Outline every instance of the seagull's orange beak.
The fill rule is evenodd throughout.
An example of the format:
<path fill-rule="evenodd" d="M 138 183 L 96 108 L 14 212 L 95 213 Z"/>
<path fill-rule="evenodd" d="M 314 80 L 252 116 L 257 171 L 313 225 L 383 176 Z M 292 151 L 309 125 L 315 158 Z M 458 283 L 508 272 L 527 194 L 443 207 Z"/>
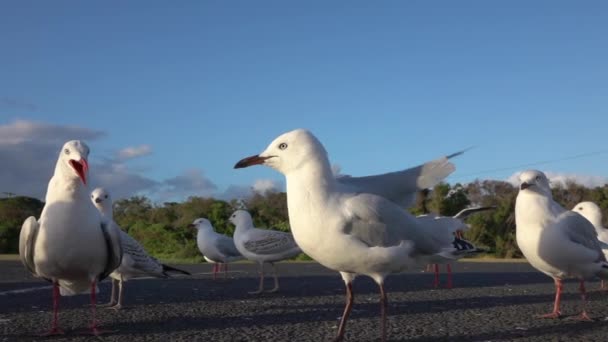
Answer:
<path fill-rule="evenodd" d="M 236 163 L 234 167 L 235 169 L 239 168 L 243 168 L 254 165 L 262 164 L 264 163 L 266 159 L 267 159 L 271 157 L 263 157 L 258 155 L 254 155 L 254 156 L 247 157 L 242 159 Z"/>
<path fill-rule="evenodd" d="M 88 172 L 88 163 L 86 159 L 83 158 L 78 161 L 71 159 L 69 162 L 72 167 L 85 185 L 87 184 L 87 181 L 86 176 Z"/>

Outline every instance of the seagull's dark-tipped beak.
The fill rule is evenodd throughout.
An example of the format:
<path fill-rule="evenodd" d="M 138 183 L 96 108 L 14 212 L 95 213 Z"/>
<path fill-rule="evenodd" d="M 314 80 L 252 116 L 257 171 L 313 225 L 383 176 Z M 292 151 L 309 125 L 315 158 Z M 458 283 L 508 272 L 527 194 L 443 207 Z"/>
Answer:
<path fill-rule="evenodd" d="M 98 198 L 95 199 L 95 203 L 101 203 L 102 201 L 102 199 L 98 197 Z"/>
<path fill-rule="evenodd" d="M 254 155 L 254 156 L 247 157 L 242 159 L 236 163 L 234 167 L 235 169 L 248 167 L 254 165 L 262 164 L 264 163 L 266 159 L 271 158 L 269 157 L 263 157 L 258 155 Z"/>
<path fill-rule="evenodd" d="M 86 177 L 88 172 L 88 163 L 86 159 L 82 158 L 78 161 L 74 160 L 73 159 L 69 161 L 70 164 L 84 184 L 86 185 L 87 181 Z"/>
<path fill-rule="evenodd" d="M 531 185 L 531 184 L 524 182 L 522 184 L 521 182 L 520 189 L 520 190 L 524 190 L 532 186 Z"/>
<path fill-rule="evenodd" d="M 193 224 L 190 224 L 186 227 L 189 228 L 194 228 L 197 227 Z"/>

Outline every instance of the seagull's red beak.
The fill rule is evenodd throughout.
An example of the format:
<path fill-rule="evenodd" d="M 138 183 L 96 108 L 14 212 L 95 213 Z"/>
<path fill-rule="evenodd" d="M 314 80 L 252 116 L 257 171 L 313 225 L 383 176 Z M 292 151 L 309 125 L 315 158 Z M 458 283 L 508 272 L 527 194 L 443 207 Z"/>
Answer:
<path fill-rule="evenodd" d="M 86 176 L 88 172 L 88 163 L 86 159 L 83 158 L 78 161 L 72 159 L 69 162 L 80 178 L 86 186 L 87 182 Z"/>
<path fill-rule="evenodd" d="M 235 169 L 248 167 L 254 165 L 262 164 L 266 161 L 265 160 L 271 158 L 269 157 L 263 157 L 258 155 L 254 155 L 254 156 L 247 157 L 242 159 L 236 163 L 234 167 Z"/>

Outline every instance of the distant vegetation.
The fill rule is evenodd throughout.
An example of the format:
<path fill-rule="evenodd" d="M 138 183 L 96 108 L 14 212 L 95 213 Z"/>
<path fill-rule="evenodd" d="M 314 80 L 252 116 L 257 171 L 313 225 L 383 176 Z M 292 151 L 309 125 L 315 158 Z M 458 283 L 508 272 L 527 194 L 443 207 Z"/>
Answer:
<path fill-rule="evenodd" d="M 117 201 L 114 205 L 114 219 L 127 232 L 142 243 L 148 252 L 157 257 L 165 259 L 190 259 L 203 260 L 196 246 L 196 232 L 186 226 L 199 217 L 207 217 L 218 232 L 232 236 L 235 228 L 228 222 L 228 218 L 235 209 L 246 208 L 251 212 L 256 226 L 288 231 L 289 227 L 286 198 L 286 194 L 281 192 L 270 192 L 263 195 L 257 194 L 244 201 L 235 200 L 228 202 L 212 198 L 192 197 L 181 203 L 173 202 L 154 204 L 147 198 L 138 196 Z M 515 242 L 515 230 L 514 207 L 518 189 L 509 183 L 496 181 L 478 181 L 464 185 L 458 184 L 452 185 L 444 183 L 437 185 L 432 191 L 419 194 L 415 206 L 409 210 L 415 214 L 433 212 L 450 217 L 465 207 L 472 205 L 497 206 L 495 210 L 473 215 L 467 221 L 471 227 L 466 234 L 467 238 L 487 249 L 497 257 L 522 257 Z M 23 197 L 0 198 L 0 253 L 17 253 L 19 232 L 23 221 L 30 215 L 39 217 L 44 203 L 36 199 Z M 559 186 L 553 189 L 554 199 L 570 210 L 579 201 L 588 200 L 596 203 L 602 208 L 605 218 L 608 214 L 608 185 L 591 189 L 574 183 L 569 183 L 565 186 Z"/>

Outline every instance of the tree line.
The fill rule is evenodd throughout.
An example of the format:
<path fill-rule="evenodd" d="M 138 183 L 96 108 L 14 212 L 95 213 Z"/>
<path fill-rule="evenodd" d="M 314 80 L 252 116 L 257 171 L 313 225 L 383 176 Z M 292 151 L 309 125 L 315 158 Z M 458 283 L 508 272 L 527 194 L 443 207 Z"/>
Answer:
<path fill-rule="evenodd" d="M 211 221 L 217 232 L 232 236 L 235 228 L 227 220 L 235 209 L 246 209 L 250 211 L 256 226 L 284 231 L 289 231 L 289 225 L 286 196 L 285 192 L 268 192 L 264 194 L 256 194 L 244 200 L 225 201 L 213 198 L 199 197 L 190 197 L 182 202 L 167 202 L 155 205 L 149 198 L 138 196 L 119 200 L 114 203 L 114 219 L 120 227 L 143 244 L 147 251 L 158 258 L 169 259 L 191 259 L 202 260 L 196 244 L 196 230 L 186 227 L 197 218 L 204 217 Z M 470 228 L 465 234 L 466 238 L 498 257 L 518 258 L 522 256 L 516 245 L 514 209 L 518 189 L 509 183 L 491 180 L 478 180 L 464 185 L 441 183 L 430 190 L 420 192 L 414 206 L 408 209 L 414 214 L 436 213 L 445 216 L 452 216 L 468 206 L 496 206 L 495 210 L 474 214 L 466 220 Z M 0 253 L 17 253 L 19 233 L 24 220 L 30 215 L 38 217 L 45 203 L 33 198 L 15 196 L 0 199 Z M 592 201 L 599 205 L 605 218 L 608 214 L 608 184 L 601 187 L 590 188 L 569 181 L 564 185 L 557 185 L 552 189 L 555 200 L 569 210 L 577 203 L 583 201 Z"/>

